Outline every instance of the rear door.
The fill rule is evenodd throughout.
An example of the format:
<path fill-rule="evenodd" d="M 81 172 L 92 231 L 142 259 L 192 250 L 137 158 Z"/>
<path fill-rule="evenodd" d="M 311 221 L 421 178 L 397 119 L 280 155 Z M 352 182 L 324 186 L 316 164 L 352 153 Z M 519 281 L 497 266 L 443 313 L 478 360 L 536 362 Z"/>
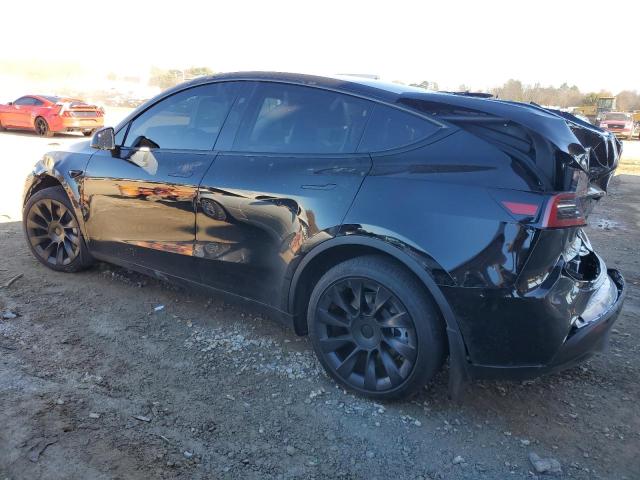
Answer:
<path fill-rule="evenodd" d="M 197 86 L 176 93 L 154 105 L 132 120 L 117 152 L 99 151 L 91 157 L 83 183 L 83 197 L 90 248 L 97 255 L 115 261 L 120 260 L 153 270 L 192 280 L 199 279 L 193 263 L 195 232 L 195 199 L 199 183 L 214 159 L 212 149 L 240 86 L 229 82 Z"/>
<path fill-rule="evenodd" d="M 334 235 L 371 165 L 369 155 L 355 153 L 372 108 L 370 101 L 335 92 L 310 87 L 269 82 L 256 82 L 250 95 L 238 99 L 216 147 L 218 154 L 214 163 L 203 179 L 199 192 L 197 219 L 196 254 L 200 259 L 198 266 L 203 283 L 267 304 L 278 307 L 284 291 L 282 284 L 291 263 L 296 261 L 304 250 Z"/>

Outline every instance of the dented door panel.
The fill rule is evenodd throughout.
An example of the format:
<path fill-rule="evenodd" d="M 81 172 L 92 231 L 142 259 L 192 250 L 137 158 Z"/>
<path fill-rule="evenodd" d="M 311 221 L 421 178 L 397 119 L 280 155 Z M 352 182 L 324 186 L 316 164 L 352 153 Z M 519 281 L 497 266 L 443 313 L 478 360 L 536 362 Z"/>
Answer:
<path fill-rule="evenodd" d="M 342 157 L 330 156 L 261 155 L 220 153 L 203 180 L 198 196 L 196 244 L 195 249 L 202 282 L 278 308 L 281 306 L 285 278 L 292 262 L 297 262 L 302 254 L 314 245 L 334 236 L 371 164 L 370 156 L 356 155 Z"/>

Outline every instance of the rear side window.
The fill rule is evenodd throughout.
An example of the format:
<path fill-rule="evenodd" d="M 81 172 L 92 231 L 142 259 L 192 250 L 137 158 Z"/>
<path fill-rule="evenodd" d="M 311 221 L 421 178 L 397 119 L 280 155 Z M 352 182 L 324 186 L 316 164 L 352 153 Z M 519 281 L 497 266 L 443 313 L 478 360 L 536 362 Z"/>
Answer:
<path fill-rule="evenodd" d="M 175 94 L 157 103 L 132 121 L 123 146 L 135 148 L 142 147 L 169 149 L 211 150 L 223 125 L 229 110 L 234 100 L 238 88 L 237 84 L 225 82 L 199 86 Z"/>
<path fill-rule="evenodd" d="M 356 149 L 373 106 L 371 102 L 351 96 L 310 87 L 273 83 L 263 83 L 258 85 L 242 122 L 232 150 L 271 153 L 298 153 L 321 154 L 353 153 Z"/>
<path fill-rule="evenodd" d="M 438 131 L 440 127 L 422 118 L 400 110 L 382 105 L 376 105 L 358 150 L 362 152 L 371 152 L 389 150 L 417 142 Z"/>

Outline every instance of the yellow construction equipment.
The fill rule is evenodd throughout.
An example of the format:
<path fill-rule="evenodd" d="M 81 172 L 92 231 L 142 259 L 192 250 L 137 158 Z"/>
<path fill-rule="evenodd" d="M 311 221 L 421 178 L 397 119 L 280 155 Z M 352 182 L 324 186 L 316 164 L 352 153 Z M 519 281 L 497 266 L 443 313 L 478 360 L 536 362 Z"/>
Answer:
<path fill-rule="evenodd" d="M 581 114 L 589 119 L 590 122 L 597 125 L 603 117 L 605 113 L 617 110 L 616 109 L 616 97 L 610 96 L 602 96 L 597 98 L 596 104 L 590 105 L 585 105 L 574 108 L 573 112 Z"/>

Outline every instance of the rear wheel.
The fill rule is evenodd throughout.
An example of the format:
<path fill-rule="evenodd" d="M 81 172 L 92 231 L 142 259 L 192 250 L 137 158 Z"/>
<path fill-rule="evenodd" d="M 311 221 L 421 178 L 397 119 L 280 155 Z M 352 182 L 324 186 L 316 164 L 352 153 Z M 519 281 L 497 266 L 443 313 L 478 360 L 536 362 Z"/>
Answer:
<path fill-rule="evenodd" d="M 308 312 L 309 333 L 317 356 L 328 373 L 340 384 L 360 394 L 379 399 L 391 399 L 405 397 L 414 393 L 431 379 L 441 367 L 445 356 L 445 334 L 441 317 L 419 281 L 400 265 L 382 256 L 363 256 L 346 261 L 330 269 L 318 282 L 311 295 Z"/>
<path fill-rule="evenodd" d="M 46 266 L 56 271 L 75 272 L 83 269 L 92 264 L 92 258 L 88 251 L 80 229 L 79 224 L 65 191 L 62 187 L 50 187 L 37 192 L 27 201 L 23 211 L 23 226 L 29 247 L 36 258 Z"/>
<path fill-rule="evenodd" d="M 37 117 L 34 124 L 36 133 L 40 136 L 45 137 L 53 137 L 53 132 L 51 131 L 47 122 L 43 117 Z"/>
<path fill-rule="evenodd" d="M 94 134 L 96 130 L 94 128 L 93 130 L 85 131 L 82 132 L 82 133 L 85 137 L 89 137 L 93 135 Z"/>

